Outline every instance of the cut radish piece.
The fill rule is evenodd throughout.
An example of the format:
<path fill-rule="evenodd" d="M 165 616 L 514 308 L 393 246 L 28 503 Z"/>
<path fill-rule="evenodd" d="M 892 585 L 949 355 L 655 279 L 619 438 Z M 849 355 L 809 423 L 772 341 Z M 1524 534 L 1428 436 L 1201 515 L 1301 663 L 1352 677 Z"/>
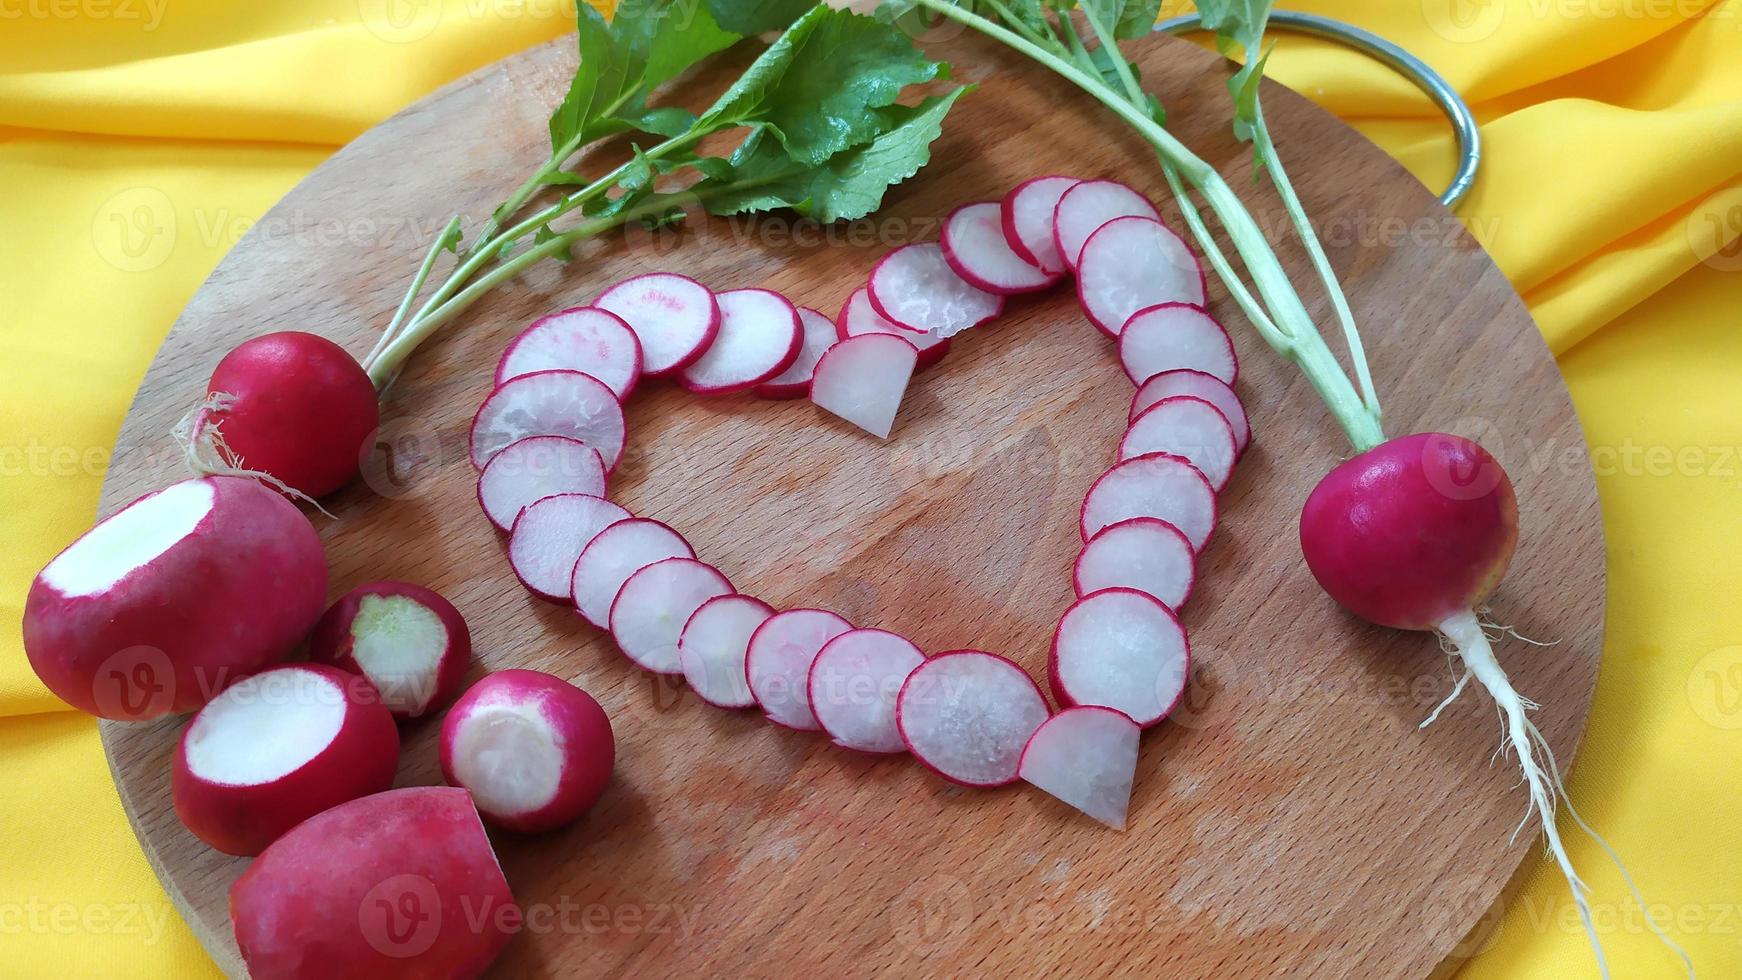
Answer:
<path fill-rule="evenodd" d="M 585 545 L 573 566 L 571 578 L 571 599 L 582 616 L 600 629 L 608 629 L 611 608 L 623 585 L 636 571 L 655 562 L 674 557 L 695 558 L 694 551 L 680 534 L 661 522 L 648 519 L 632 518 L 613 523 L 602 530 Z"/>
<path fill-rule="evenodd" d="M 1128 319 L 1139 310 L 1166 303 L 1202 304 L 1205 299 L 1205 276 L 1186 242 L 1159 221 L 1138 216 L 1113 219 L 1094 232 L 1084 245 L 1077 268 L 1077 286 L 1081 307 L 1092 322 L 1107 335 L 1117 337 Z"/>
<path fill-rule="evenodd" d="M 691 558 L 668 558 L 640 568 L 625 581 L 613 603 L 609 615 L 610 630 L 620 650 L 640 667 L 657 673 L 682 674 L 678 643 L 684 626 L 699 607 L 709 599 L 734 593 L 730 582 L 716 568 Z"/>
<path fill-rule="evenodd" d="M 583 442 L 564 436 L 532 436 L 514 442 L 491 457 L 480 474 L 477 494 L 481 507 L 492 524 L 504 532 L 510 531 L 523 509 L 537 500 L 557 494 L 574 493 L 603 497 L 607 489 L 604 462 L 599 452 Z"/>
<path fill-rule="evenodd" d="M 1190 543 L 1183 533 L 1166 521 L 1151 517 L 1137 517 L 1115 523 L 1102 529 L 1087 542 L 1077 558 L 1073 572 L 1074 590 L 1079 598 L 1104 589 L 1119 587 L 1134 589 L 1152 596 L 1174 610 L 1181 608 L 1190 595 L 1195 581 L 1195 556 Z"/>
<path fill-rule="evenodd" d="M 1055 246 L 1067 267 L 1076 271 L 1084 244 L 1097 230 L 1110 221 L 1123 217 L 1134 216 L 1159 221 L 1161 217 L 1148 198 L 1126 185 L 1112 180 L 1091 180 L 1078 182 L 1063 192 L 1054 208 L 1053 219 Z"/>
<path fill-rule="evenodd" d="M 1114 709 L 1098 706 L 1069 707 L 1050 718 L 1037 729 L 1023 751 L 1018 771 L 1022 779 L 1087 815 L 1115 829 L 1124 830 L 1137 759 L 1140 729 L 1129 717 Z"/>
<path fill-rule="evenodd" d="M 643 358 L 643 373 L 649 377 L 667 376 L 702 356 L 720 329 L 721 313 L 713 293 L 705 286 L 689 277 L 668 273 L 648 273 L 620 282 L 602 292 L 593 305 L 616 315 L 628 325 L 638 338 Z"/>
<path fill-rule="evenodd" d="M 957 274 L 945 260 L 941 247 L 934 243 L 916 243 L 900 247 L 884 256 L 873 269 L 868 286 L 871 304 L 882 317 L 904 330 L 946 338 L 994 319 L 1003 309 L 1003 298 L 974 286 Z"/>
<path fill-rule="evenodd" d="M 583 442 L 598 451 L 608 472 L 614 468 L 622 452 L 625 438 L 625 423 L 621 406 L 612 390 L 597 379 L 578 371 L 557 370 L 532 373 L 515 378 L 494 389 L 475 414 L 470 431 L 470 454 L 473 465 L 481 470 L 496 453 L 526 437 L 544 435 L 566 436 Z"/>
<path fill-rule="evenodd" d="M 964 649 L 941 654 L 916 667 L 903 685 L 897 700 L 897 724 L 903 741 L 918 760 L 950 781 L 969 786 L 996 787 L 1016 781 L 1023 747 L 1048 716 L 1048 707 L 1037 685 L 1019 666 L 1002 656 Z"/>
<path fill-rule="evenodd" d="M 807 690 L 810 706 L 822 728 L 839 746 L 874 753 L 894 753 L 906 750 L 896 725 L 896 699 L 907 676 L 926 659 L 917 646 L 897 634 L 875 629 L 857 629 L 843 633 L 830 640 L 816 656 L 809 673 Z"/>
<path fill-rule="evenodd" d="M 642 374 L 642 349 L 635 333 L 617 314 L 595 307 L 577 307 L 552 314 L 535 321 L 510 342 L 498 364 L 494 383 L 498 386 L 515 377 L 547 370 L 575 370 L 588 374 L 609 386 L 620 401 L 628 398 Z"/>
<path fill-rule="evenodd" d="M 698 608 L 683 627 L 679 639 L 680 662 L 686 682 L 703 700 L 721 708 L 744 708 L 757 703 L 747 684 L 746 657 L 751 635 L 776 612 L 768 604 L 747 595 L 726 595 L 709 599 Z"/>
<path fill-rule="evenodd" d="M 1001 225 L 1012 251 L 1048 274 L 1061 275 L 1070 269 L 1060 254 L 1054 232 L 1054 213 L 1059 198 L 1071 187 L 1080 182 L 1077 178 L 1055 175 L 1031 179 L 1012 189 L 1001 202 Z"/>
<path fill-rule="evenodd" d="M 1122 460 L 1157 452 L 1171 453 L 1185 458 L 1198 468 L 1218 492 L 1226 486 L 1236 455 L 1236 442 L 1231 424 L 1210 402 L 1194 396 L 1176 395 L 1161 400 L 1132 422 L 1121 442 L 1119 453 Z"/>
<path fill-rule="evenodd" d="M 458 610 L 440 594 L 412 583 L 384 581 L 358 586 L 334 603 L 317 623 L 309 641 L 309 659 L 367 678 L 396 719 L 420 718 L 447 705 L 459 691 L 471 656 L 470 630 Z"/>
<path fill-rule="evenodd" d="M 1015 252 L 1003 232 L 999 202 L 978 202 L 959 207 L 948 216 L 943 225 L 939 242 L 944 258 L 961 278 L 981 290 L 1002 295 L 1025 293 L 1047 288 L 1058 281 L 1062 274 L 1043 271 L 1038 265 Z"/>
<path fill-rule="evenodd" d="M 776 614 L 756 629 L 749 642 L 746 657 L 746 678 L 751 692 L 772 723 L 798 730 L 818 730 L 821 726 L 808 702 L 808 680 L 811 667 L 818 653 L 828 641 L 853 628 L 847 621 L 831 612 L 813 609 L 795 609 Z"/>
<path fill-rule="evenodd" d="M 702 355 L 679 371 L 679 380 L 686 389 L 701 394 L 726 394 L 747 390 L 778 375 L 793 363 L 801 351 L 803 336 L 799 315 L 795 307 L 780 294 L 764 289 L 737 289 L 716 294 L 721 316 L 719 331 Z"/>
<path fill-rule="evenodd" d="M 802 329 L 802 338 L 799 353 L 793 362 L 780 374 L 755 387 L 754 392 L 757 396 L 770 399 L 804 398 L 809 393 L 816 364 L 824 353 L 839 339 L 835 325 L 826 315 L 807 307 L 799 307 L 797 311 Z"/>
<path fill-rule="evenodd" d="M 508 545 L 508 558 L 512 570 L 525 587 L 539 597 L 553 602 L 566 603 L 571 601 L 571 578 L 577 559 L 590 541 L 606 527 L 634 516 L 625 509 L 600 497 L 586 494 L 560 494 L 540 499 L 527 507 L 515 523 Z"/>
<path fill-rule="evenodd" d="M 1081 532 L 1085 543 L 1107 526 L 1135 517 L 1154 517 L 1168 522 L 1184 533 L 1195 551 L 1201 551 L 1216 523 L 1216 500 L 1214 490 L 1201 472 L 1184 458 L 1165 453 L 1153 453 L 1122 461 L 1098 477 L 1086 495 L 1081 510 Z"/>
<path fill-rule="evenodd" d="M 917 366 L 918 355 L 913 345 L 900 337 L 883 334 L 869 334 L 837 342 L 821 359 L 816 367 L 810 399 L 820 407 L 882 439 L 887 438 L 911 377 Z"/>
<path fill-rule="evenodd" d="M 1229 336 L 1219 323 L 1202 308 L 1185 303 L 1167 303 L 1138 311 L 1127 320 L 1119 335 L 1119 357 L 1127 375 L 1139 386 L 1162 372 L 1187 369 L 1203 372 L 1229 385 L 1233 384 L 1238 374 L 1238 362 Z"/>
<path fill-rule="evenodd" d="M 871 302 L 868 288 L 862 287 L 852 293 L 842 308 L 837 323 L 837 339 L 844 340 L 867 334 L 886 334 L 898 336 L 914 345 L 919 355 L 916 365 L 916 372 L 940 361 L 948 352 L 951 342 L 931 334 L 918 334 L 895 325 L 878 313 Z"/>
<path fill-rule="evenodd" d="M 1232 427 L 1236 442 L 1236 455 L 1243 454 L 1250 440 L 1250 424 L 1242 402 L 1234 391 L 1220 379 L 1201 371 L 1189 369 L 1178 369 L 1157 374 L 1141 384 L 1133 399 L 1129 417 L 1132 422 L 1146 409 L 1164 398 L 1176 395 L 1190 395 L 1201 398 L 1217 408 Z"/>
<path fill-rule="evenodd" d="M 1064 706 L 1102 705 L 1122 711 L 1141 727 L 1147 728 L 1166 718 L 1183 694 L 1189 669 L 1189 641 L 1175 614 L 1152 596 L 1132 589 L 1114 588 L 1095 592 L 1079 600 L 1063 615 L 1055 634 L 1048 672 L 1056 696 Z"/>

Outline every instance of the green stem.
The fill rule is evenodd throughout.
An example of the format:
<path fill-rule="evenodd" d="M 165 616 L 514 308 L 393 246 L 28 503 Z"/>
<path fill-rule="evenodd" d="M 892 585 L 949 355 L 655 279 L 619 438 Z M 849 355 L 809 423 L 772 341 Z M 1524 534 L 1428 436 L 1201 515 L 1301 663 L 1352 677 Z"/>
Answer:
<path fill-rule="evenodd" d="M 421 290 L 441 252 L 450 242 L 457 241 L 461 222 L 456 214 L 433 242 L 387 328 L 361 363 L 365 370 L 396 335 L 404 322 L 417 295 Z"/>

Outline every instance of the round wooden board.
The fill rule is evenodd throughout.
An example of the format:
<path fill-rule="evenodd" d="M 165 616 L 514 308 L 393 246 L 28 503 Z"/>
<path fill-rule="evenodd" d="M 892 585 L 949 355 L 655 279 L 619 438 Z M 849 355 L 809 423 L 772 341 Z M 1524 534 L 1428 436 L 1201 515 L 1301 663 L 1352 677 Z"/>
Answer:
<path fill-rule="evenodd" d="M 1424 733 L 1416 725 L 1449 687 L 1449 666 L 1430 637 L 1367 627 L 1336 610 L 1301 563 L 1294 522 L 1305 493 L 1348 448 L 1306 381 L 1259 342 L 1213 280 L 1211 302 L 1235 333 L 1256 439 L 1222 498 L 1223 521 L 1202 559 L 1199 591 L 1185 611 L 1197 662 L 1188 705 L 1143 740 L 1128 832 L 1111 832 L 1037 791 L 956 789 L 904 757 L 873 759 L 703 703 L 674 682 L 641 673 L 568 610 L 531 599 L 509 574 L 500 540 L 477 511 L 465 432 L 505 342 L 535 315 L 586 302 L 608 283 L 651 268 L 688 272 L 717 288 L 765 285 L 831 314 L 889 246 L 931 238 L 947 210 L 1049 171 L 1115 177 L 1170 200 L 1154 157 L 1112 117 L 1041 69 L 973 37 L 928 38 L 928 47 L 980 86 L 951 115 L 928 170 L 894 191 L 874 218 L 830 229 L 784 216 L 698 220 L 674 236 L 617 236 L 497 291 L 415 359 L 384 401 L 385 439 L 366 480 L 327 501 L 337 520 L 314 517 L 328 548 L 334 595 L 367 580 L 401 577 L 442 590 L 470 619 L 480 673 L 512 665 L 552 670 L 594 693 L 612 717 L 619 741 L 614 785 L 576 827 L 536 839 L 494 835 L 512 887 L 532 913 L 496 975 L 1093 975 L 1117 969 L 1154 976 L 1421 976 L 1470 948 L 1469 935 L 1534 842 L 1508 839 L 1526 805 L 1510 763 L 1489 764 L 1497 736 L 1490 704 L 1471 693 Z M 702 398 L 650 383 L 628 405 L 632 447 L 611 494 L 634 512 L 672 523 L 743 589 L 780 606 L 813 605 L 905 634 L 930 651 L 971 646 L 1006 653 L 1040 676 L 1055 621 L 1069 601 L 1080 496 L 1113 456 L 1131 392 L 1111 349 L 1063 290 L 1013 303 L 912 384 L 890 441 L 882 444 L 806 403 Z M 1425 188 L 1358 134 L 1274 84 L 1265 95 L 1278 141 L 1363 323 L 1391 434 L 1447 427 L 1483 437 L 1517 480 L 1523 525 L 1518 556 L 1492 615 L 1553 647 L 1501 646 L 1521 690 L 1546 705 L 1537 718 L 1562 760 L 1571 760 L 1594 686 L 1603 624 L 1604 554 L 1597 501 L 1575 415 L 1553 361 L 1506 279 Z M 519 54 L 448 87 L 357 139 L 300 184 L 239 243 L 186 308 L 139 390 L 104 491 L 104 513 L 182 473 L 168 434 L 224 350 L 268 329 L 315 328 L 364 353 L 433 235 L 453 212 L 484 216 L 545 152 L 545 117 L 572 70 L 571 41 Z M 167 779 L 180 718 L 103 729 L 121 799 L 167 890 L 221 967 L 241 973 L 227 918 L 227 887 L 247 862 L 211 852 L 177 823 Z M 1187 43 L 1156 37 L 1134 44 L 1148 86 L 1164 95 L 1175 132 L 1230 176 L 1278 240 L 1288 241 L 1283 214 L 1228 131 L 1223 64 Z M 407 727 L 400 784 L 439 783 L 434 721 Z M 683 89 L 698 104 L 721 85 L 728 62 Z M 1322 312 L 1304 257 L 1284 246 L 1304 295 Z"/>

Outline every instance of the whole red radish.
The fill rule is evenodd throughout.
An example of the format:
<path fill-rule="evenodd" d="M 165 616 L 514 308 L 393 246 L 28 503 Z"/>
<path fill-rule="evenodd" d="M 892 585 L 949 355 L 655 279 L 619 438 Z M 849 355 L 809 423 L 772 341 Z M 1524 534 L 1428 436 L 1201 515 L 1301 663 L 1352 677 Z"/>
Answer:
<path fill-rule="evenodd" d="M 439 709 L 455 698 L 463 681 L 471 653 L 470 633 L 463 617 L 449 601 L 432 590 L 410 583 L 382 580 L 356 587 L 333 604 L 316 624 L 309 646 L 310 659 L 367 677 L 395 718 L 417 718 Z"/>

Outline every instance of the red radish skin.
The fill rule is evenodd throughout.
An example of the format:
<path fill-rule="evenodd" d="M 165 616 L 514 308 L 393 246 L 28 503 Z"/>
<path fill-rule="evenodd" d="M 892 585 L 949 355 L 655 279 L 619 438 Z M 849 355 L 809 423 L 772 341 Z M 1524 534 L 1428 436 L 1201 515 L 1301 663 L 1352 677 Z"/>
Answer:
<path fill-rule="evenodd" d="M 888 437 L 912 376 L 918 366 L 918 354 L 912 344 L 899 337 L 880 334 L 869 334 L 838 342 L 825 353 L 814 373 L 810 400 L 821 408 L 881 439 Z"/>
<path fill-rule="evenodd" d="M 1111 588 L 1088 594 L 1067 609 L 1056 630 L 1049 662 L 1049 680 L 1055 697 L 1065 706 L 1099 705 L 1116 709 L 1145 729 L 1165 719 L 1183 696 L 1190 668 L 1190 643 L 1175 613 L 1149 594 L 1126 588 Z"/>
<path fill-rule="evenodd" d="M 559 494 L 536 501 L 525 509 L 516 522 L 508 544 L 508 557 L 511 569 L 524 587 L 534 595 L 547 601 L 566 604 L 572 602 L 572 576 L 575 565 L 586 545 L 607 526 L 633 517 L 626 509 L 600 497 L 586 494 Z"/>
<path fill-rule="evenodd" d="M 939 244 L 946 262 L 964 281 L 986 292 L 1002 295 L 1013 295 L 1047 289 L 1061 279 L 1062 273 L 1049 273 L 1015 251 L 1003 231 L 999 203 L 988 201 L 963 205 L 952 211 L 943 224 Z"/>
<path fill-rule="evenodd" d="M 837 635 L 822 647 L 812 664 L 807 681 L 807 699 L 822 729 L 841 747 L 877 754 L 898 753 L 906 750 L 896 723 L 896 700 L 906 679 L 926 658 L 917 646 L 905 638 L 885 630 L 859 629 Z"/>
<path fill-rule="evenodd" d="M 429 589 L 406 582 L 382 581 L 355 587 L 331 606 L 316 625 L 309 642 L 309 659 L 367 678 L 396 719 L 420 718 L 444 707 L 458 694 L 471 658 L 471 640 L 466 621 L 449 600 Z"/>
<path fill-rule="evenodd" d="M 1049 714 L 1046 702 L 1035 682 L 1021 667 L 1004 657 L 980 651 L 960 650 L 938 654 L 916 668 L 904 682 L 897 699 L 897 724 L 904 743 L 917 760 L 947 780 L 964 786 L 997 787 L 1017 781 L 1021 750 Z"/>
<path fill-rule="evenodd" d="M 873 268 L 868 285 L 870 303 L 879 315 L 896 326 L 915 333 L 930 334 L 947 339 L 963 331 L 994 320 L 1003 309 L 1004 298 L 976 287 L 957 274 L 945 259 L 941 247 L 934 243 L 914 243 L 897 248 L 883 257 Z"/>
<path fill-rule="evenodd" d="M 647 377 L 662 377 L 675 373 L 702 356 L 721 329 L 721 312 L 714 295 L 706 286 L 688 277 L 670 273 L 649 273 L 623 281 L 605 290 L 592 304 L 621 318 L 637 334 L 643 357 L 643 374 Z"/>
<path fill-rule="evenodd" d="M 1120 462 L 1098 477 L 1085 496 L 1080 519 L 1082 537 L 1086 543 L 1105 527 L 1136 517 L 1151 517 L 1166 521 L 1186 535 L 1195 552 L 1202 550 L 1216 524 L 1217 510 L 1215 491 L 1203 474 L 1186 459 L 1166 453 L 1152 453 Z"/>
<path fill-rule="evenodd" d="M 1143 217 L 1124 217 L 1109 221 L 1092 234 L 1082 248 L 1077 267 L 1077 288 L 1081 307 L 1094 325 L 1108 336 L 1118 337 L 1128 319 L 1139 310 L 1168 303 L 1203 304 L 1207 293 L 1203 269 L 1185 241 L 1159 221 Z"/>
<path fill-rule="evenodd" d="M 608 475 L 620 459 L 625 439 L 625 423 L 620 404 L 609 386 L 579 371 L 540 371 L 514 378 L 493 390 L 474 416 L 469 435 L 470 457 L 474 466 L 481 470 L 495 454 L 526 437 L 551 435 L 573 438 L 599 451 Z"/>
<path fill-rule="evenodd" d="M 1230 338 L 1218 321 L 1200 307 L 1185 303 L 1164 303 L 1135 312 L 1118 334 L 1121 365 L 1134 383 L 1141 385 L 1160 373 L 1183 369 L 1202 371 L 1231 386 L 1238 377 L 1238 361 Z"/>
<path fill-rule="evenodd" d="M 1066 708 L 1048 719 L 1033 733 L 1023 751 L 1018 769 L 1021 778 L 1085 814 L 1115 829 L 1125 830 L 1130 794 L 1134 781 L 1141 728 L 1122 712 L 1101 706 L 1079 706 Z"/>
<path fill-rule="evenodd" d="M 687 684 L 705 701 L 717 707 L 733 710 L 755 706 L 755 699 L 749 688 L 745 664 L 749 641 L 755 630 L 775 614 L 775 610 L 765 602 L 747 595 L 735 594 L 711 598 L 696 609 L 684 626 L 679 639 L 680 664 Z"/>
<path fill-rule="evenodd" d="M 949 350 L 951 341 L 928 334 L 918 334 L 900 327 L 883 318 L 871 304 L 868 288 L 862 287 L 853 292 L 843 306 L 837 320 L 837 339 L 844 340 L 867 334 L 877 333 L 895 335 L 914 345 L 918 353 L 915 369 L 916 373 L 942 360 Z"/>
<path fill-rule="evenodd" d="M 798 310 L 783 296 L 767 289 L 737 289 L 716 294 L 721 320 L 718 332 L 702 355 L 678 371 L 679 382 L 688 390 L 703 395 L 722 395 L 748 390 L 780 374 L 796 360 L 802 348 L 803 332 Z"/>
<path fill-rule="evenodd" d="M 746 677 L 750 691 L 770 721 L 779 726 L 802 731 L 818 731 L 821 727 L 808 702 L 808 683 L 811 667 L 818 653 L 828 641 L 854 628 L 846 620 L 831 612 L 814 609 L 796 609 L 778 613 L 759 626 L 752 635 L 746 652 Z"/>
<path fill-rule="evenodd" d="M 1130 424 L 1120 444 L 1119 457 L 1125 459 L 1157 452 L 1165 452 L 1183 457 L 1196 466 L 1218 493 L 1226 486 L 1236 458 L 1237 444 L 1232 425 L 1214 405 L 1203 399 L 1187 395 L 1167 397 L 1152 406 Z"/>
<path fill-rule="evenodd" d="M 338 804 L 390 789 L 397 769 L 399 741 L 395 720 L 367 679 L 321 663 L 271 667 L 229 686 L 197 713 L 183 732 L 172 767 L 172 795 L 177 815 L 195 836 L 225 854 L 253 857 L 300 822 Z"/>
<path fill-rule="evenodd" d="M 1169 522 L 1151 517 L 1136 517 L 1104 527 L 1085 544 L 1073 568 L 1073 588 L 1078 598 L 1103 589 L 1121 587 L 1144 592 L 1176 611 L 1188 600 L 1195 584 L 1195 555 L 1187 537 Z"/>
<path fill-rule="evenodd" d="M 253 980 L 380 980 L 387 977 L 476 978 L 488 968 L 521 925 L 522 918 L 469 795 L 463 789 L 424 786 L 390 790 L 339 805 L 298 824 L 251 863 L 230 888 L 230 915 L 238 948 Z"/>
<path fill-rule="evenodd" d="M 578 612 L 593 625 L 608 630 L 611 609 L 621 589 L 630 576 L 643 567 L 668 558 L 695 558 L 695 552 L 680 534 L 663 523 L 651 519 L 632 518 L 609 525 L 592 538 L 582 550 L 571 571 L 571 598 Z"/>
<path fill-rule="evenodd" d="M 695 611 L 709 599 L 734 593 L 730 582 L 716 568 L 693 559 L 671 558 L 655 562 L 634 572 L 624 583 L 613 602 L 609 616 L 610 630 L 621 652 L 640 667 L 656 673 L 681 675 L 682 669 L 678 645 L 683 628 Z"/>
<path fill-rule="evenodd" d="M 282 660 L 301 642 L 324 610 L 328 571 L 319 538 L 306 517 L 287 499 L 250 478 L 214 476 L 187 480 L 139 498 L 74 541 L 35 577 L 25 602 L 21 636 L 29 663 L 49 691 L 80 711 L 115 720 L 138 721 L 195 710 L 232 680 Z"/>
<path fill-rule="evenodd" d="M 512 341 L 504 351 L 495 373 L 494 384 L 498 386 L 515 377 L 546 370 L 577 370 L 606 383 L 620 401 L 626 400 L 635 388 L 643 372 L 643 356 L 639 340 L 633 330 L 617 315 L 596 307 L 575 307 L 536 320 Z"/>
<path fill-rule="evenodd" d="M 797 311 L 802 329 L 802 340 L 798 355 L 784 371 L 754 388 L 754 394 L 762 398 L 779 400 L 805 397 L 809 394 L 816 364 L 827 350 L 839 339 L 834 322 L 819 311 L 806 307 L 799 307 Z"/>
<path fill-rule="evenodd" d="M 1049 175 L 1028 180 L 1014 188 L 1003 199 L 1000 206 L 1002 228 L 1012 250 L 1022 258 L 1050 274 L 1061 275 L 1071 270 L 1059 253 L 1054 233 L 1054 212 L 1059 198 L 1071 187 L 1080 182 L 1077 178 L 1059 175 Z"/>
<path fill-rule="evenodd" d="M 1160 215 L 1146 197 L 1124 184 L 1109 180 L 1079 181 L 1066 190 L 1055 205 L 1053 219 L 1055 246 L 1068 268 L 1075 272 L 1084 245 L 1097 230 L 1110 221 L 1123 217 L 1137 217 L 1160 221 Z"/>
<path fill-rule="evenodd" d="M 451 708 L 441 729 L 440 764 L 447 783 L 468 789 L 480 812 L 494 825 L 520 833 L 542 833 L 571 823 L 591 808 L 605 791 L 614 764 L 615 746 L 611 722 L 596 701 L 581 689 L 556 676 L 535 670 L 507 669 L 487 675 L 471 687 Z"/>
<path fill-rule="evenodd" d="M 1251 438 L 1250 423 L 1242 402 L 1232 388 L 1218 378 L 1201 371 L 1189 369 L 1177 369 L 1157 374 L 1142 383 L 1134 395 L 1128 418 L 1133 421 L 1146 409 L 1164 398 L 1176 395 L 1189 395 L 1203 399 L 1217 408 L 1232 428 L 1235 436 L 1237 457 L 1244 454 Z"/>
<path fill-rule="evenodd" d="M 603 456 L 584 442 L 564 436 L 532 436 L 517 441 L 491 457 L 480 474 L 477 494 L 481 508 L 498 531 L 509 532 L 525 507 L 540 499 L 559 494 L 577 493 L 605 497 L 607 480 Z"/>
<path fill-rule="evenodd" d="M 219 361 L 208 383 L 207 400 L 195 418 L 192 434 L 197 444 L 212 441 L 220 444 L 219 455 L 234 467 L 267 474 L 308 498 L 319 498 L 349 483 L 358 473 L 380 419 L 376 390 L 360 363 L 334 342 L 307 332 L 283 331 L 244 341 Z"/>

